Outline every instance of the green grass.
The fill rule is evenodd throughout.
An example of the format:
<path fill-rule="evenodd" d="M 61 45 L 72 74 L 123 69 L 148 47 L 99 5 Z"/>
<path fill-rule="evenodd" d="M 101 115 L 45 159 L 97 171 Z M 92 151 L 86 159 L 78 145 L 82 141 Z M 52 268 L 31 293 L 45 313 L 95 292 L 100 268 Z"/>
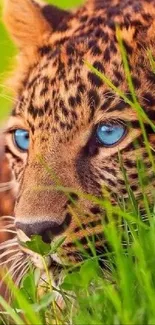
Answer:
<path fill-rule="evenodd" d="M 96 254 L 92 236 L 91 244 L 95 250 L 92 256 L 85 256 L 85 261 L 80 263 L 76 268 L 71 266 L 68 270 L 64 269 L 65 277 L 62 284 L 59 289 L 64 299 L 64 310 L 60 310 L 55 301 L 54 294 L 58 291 L 52 285 L 51 279 L 46 281 L 43 285 L 45 292 L 40 298 L 38 292 L 41 286 L 38 283 L 38 273 L 31 270 L 23 280 L 20 290 L 16 288 L 10 279 L 7 279 L 9 286 L 13 289 L 14 303 L 13 309 L 0 298 L 0 302 L 15 324 L 65 324 L 63 323 L 80 325 L 85 324 L 155 324 L 155 310 L 154 306 L 155 296 L 155 274 L 154 270 L 155 260 L 155 212 L 150 207 L 150 218 L 145 214 L 145 222 L 140 219 L 140 215 L 137 206 L 136 199 L 134 209 L 130 203 L 130 209 L 122 205 L 119 212 L 117 208 L 117 221 L 116 218 L 116 210 L 112 207 L 108 201 L 101 200 L 102 205 L 104 205 L 109 222 L 103 223 L 104 235 L 107 242 L 108 250 L 98 256 Z M 51 245 L 42 243 L 41 238 L 36 236 L 32 240 L 29 244 L 29 248 L 41 255 L 46 266 L 45 258 L 53 249 Z M 103 271 L 100 266 L 102 260 L 106 267 Z M 24 320 L 19 321 L 20 316 L 24 314 Z M 3 317 L 4 324 L 9 324 Z M 48 272 L 45 265 L 45 269 L 48 278 Z M 59 249 L 59 242 L 55 249 Z"/>
<path fill-rule="evenodd" d="M 67 324 L 82 325 L 89 324 L 93 325 L 104 324 L 110 325 L 111 324 L 133 324 L 137 325 L 146 324 L 155 324 L 155 310 L 154 306 L 155 300 L 155 231 L 155 191 L 152 189 L 152 197 L 148 198 L 146 191 L 146 185 L 148 181 L 147 168 L 141 160 L 137 160 L 137 169 L 139 180 L 139 185 L 141 188 L 143 209 L 140 210 L 139 203 L 132 192 L 124 166 L 121 154 L 118 153 L 128 195 L 128 200 L 118 199 L 118 206 L 112 206 L 108 199 L 94 197 L 69 188 L 63 188 L 58 182 L 57 190 L 61 191 L 67 195 L 71 192 L 74 192 L 86 199 L 94 202 L 104 209 L 108 222 L 103 217 L 103 231 L 106 242 L 103 253 L 102 251 L 99 255 L 95 248 L 94 237 L 88 244 L 92 252 L 89 256 L 77 242 L 78 248 L 85 257 L 83 261 L 76 266 L 72 266 L 63 269 L 64 277 L 59 289 L 55 288 L 53 281 L 49 275 L 46 263 L 46 258 L 50 252 L 58 251 L 62 243 L 59 240 L 54 246 L 49 244 L 44 244 L 39 236 L 33 237 L 31 242 L 27 243 L 30 249 L 40 254 L 42 258 L 47 280 L 40 284 L 39 279 L 41 275 L 38 269 L 30 269 L 29 273 L 23 279 L 19 290 L 8 276 L 6 280 L 13 294 L 13 305 L 11 306 L 0 296 L 0 302 L 4 310 L 0 314 L 2 324 L 43 324 L 47 325 L 56 324 Z M 131 101 L 123 94 L 119 88 L 116 88 L 108 78 L 99 72 L 86 61 L 86 69 L 90 69 L 100 77 L 112 90 L 137 111 L 147 152 L 151 163 L 153 172 L 155 173 L 154 157 L 145 130 L 144 121 L 148 121 L 154 130 L 153 124 L 144 113 L 138 102 L 132 82 L 125 51 L 122 44 L 118 29 L 117 36 L 124 65 L 124 69 L 132 97 Z M 60 309 L 55 298 L 55 294 L 59 292 L 63 296 L 64 308 Z M 39 157 L 40 163 L 42 163 L 51 177 L 51 171 L 45 163 L 43 159 Z M 150 65 L 154 66 L 151 53 L 149 51 Z M 68 7 L 67 1 L 65 1 L 60 4 Z M 7 54 L 6 61 L 6 67 L 8 63 L 9 54 Z M 45 291 L 40 296 L 41 287 Z M 101 264 L 105 266 L 101 269 Z M 12 55 L 14 50 L 12 46 Z M 6 99 L 6 108 L 8 103 Z M 5 109 L 3 114 L 6 115 Z"/>

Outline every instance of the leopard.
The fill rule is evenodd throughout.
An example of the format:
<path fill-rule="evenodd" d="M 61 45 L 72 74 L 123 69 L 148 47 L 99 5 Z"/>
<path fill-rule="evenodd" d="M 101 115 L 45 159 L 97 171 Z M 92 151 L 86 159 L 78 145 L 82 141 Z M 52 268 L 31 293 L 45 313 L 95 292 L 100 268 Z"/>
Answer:
<path fill-rule="evenodd" d="M 13 214 L 14 218 L 15 236 L 5 246 L 18 245 L 20 250 L 14 255 L 13 263 L 20 264 L 22 276 L 26 267 L 25 261 L 30 260 L 36 265 L 40 263 L 38 255 L 22 245 L 35 235 L 41 236 L 43 242 L 53 244 L 62 239 L 60 250 L 48 256 L 47 263 L 50 270 L 55 265 L 60 267 L 71 263 L 76 264 L 84 259 L 77 243 L 90 252 L 89 240 L 93 237 L 97 251 L 104 251 L 103 223 L 109 221 L 103 203 L 108 199 L 112 207 L 118 205 L 118 198 L 127 200 L 129 195 L 120 162 L 120 157 L 131 189 L 137 202 L 141 204 L 142 191 L 137 169 L 137 160 L 141 159 L 146 167 L 148 181 L 145 186 L 146 195 L 151 200 L 155 182 L 153 166 L 150 159 L 141 125 L 145 130 L 145 134 L 150 144 L 150 151 L 154 160 L 155 137 L 153 125 L 155 118 L 155 72 L 153 68 L 155 53 L 155 0 L 88 0 L 82 3 L 80 7 L 68 11 L 47 3 L 34 0 L 6 0 L 4 4 L 4 23 L 18 50 L 16 66 L 10 81 L 14 94 L 14 104 L 4 132 L 5 153 L 8 160 L 15 188 L 15 205 Z M 133 96 L 125 68 L 130 70 L 129 74 L 135 91 Z M 18 254 L 23 254 L 24 264 L 17 263 Z M 137 101 L 142 109 L 143 115 L 137 108 Z M 103 205 L 98 204 L 102 199 Z"/>

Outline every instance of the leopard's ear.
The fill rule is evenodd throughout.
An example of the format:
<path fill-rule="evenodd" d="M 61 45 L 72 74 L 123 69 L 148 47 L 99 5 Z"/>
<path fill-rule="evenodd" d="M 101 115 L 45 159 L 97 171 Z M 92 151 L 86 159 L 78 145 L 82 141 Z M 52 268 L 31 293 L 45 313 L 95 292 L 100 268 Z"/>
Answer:
<path fill-rule="evenodd" d="M 4 0 L 4 13 L 3 15 L 5 24 L 16 44 L 22 49 L 24 48 L 26 50 L 27 47 L 34 47 L 42 45 L 43 41 L 46 40 L 51 33 L 56 30 L 61 21 L 68 15 L 68 12 L 64 11 L 53 6 L 47 5 L 44 3 L 31 0 Z"/>

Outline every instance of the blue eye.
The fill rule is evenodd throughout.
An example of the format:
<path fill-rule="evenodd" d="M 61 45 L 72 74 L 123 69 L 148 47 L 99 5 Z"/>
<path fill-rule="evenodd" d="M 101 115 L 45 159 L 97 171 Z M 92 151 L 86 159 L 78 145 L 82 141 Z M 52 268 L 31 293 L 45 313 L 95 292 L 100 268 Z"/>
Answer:
<path fill-rule="evenodd" d="M 15 143 L 18 148 L 23 151 L 27 151 L 29 146 L 29 135 L 28 131 L 22 129 L 18 129 L 16 130 L 15 130 L 13 134 Z"/>
<path fill-rule="evenodd" d="M 119 142 L 124 135 L 126 130 L 126 129 L 123 125 L 119 124 L 100 124 L 97 128 L 96 134 L 98 139 L 100 143 L 106 146 L 111 146 Z"/>

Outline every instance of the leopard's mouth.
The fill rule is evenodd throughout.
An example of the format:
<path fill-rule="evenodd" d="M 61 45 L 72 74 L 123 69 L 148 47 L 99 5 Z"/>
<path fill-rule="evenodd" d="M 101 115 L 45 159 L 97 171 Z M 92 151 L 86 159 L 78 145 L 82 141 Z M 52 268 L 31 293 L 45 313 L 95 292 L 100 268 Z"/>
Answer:
<path fill-rule="evenodd" d="M 88 254 L 89 256 L 91 255 L 92 257 L 92 252 L 88 247 L 86 251 L 88 253 L 84 255 L 84 251 L 77 247 L 77 249 L 72 252 L 65 251 L 65 244 L 58 252 L 47 255 L 43 257 L 39 254 L 31 250 L 23 244 L 31 240 L 22 230 L 17 230 L 17 233 L 20 249 L 30 257 L 30 260 L 34 266 L 35 267 L 39 268 L 40 270 L 45 271 L 45 267 L 52 271 L 55 269 L 59 270 L 60 272 L 65 269 L 70 269 L 71 271 L 72 267 L 74 267 L 80 265 L 84 260 L 88 259 Z M 96 251 L 96 255 L 101 254 L 100 250 Z M 102 251 L 104 250 L 102 246 Z"/>
<path fill-rule="evenodd" d="M 29 256 L 31 261 L 33 265 L 41 270 L 45 270 L 45 265 L 46 263 L 46 268 L 51 269 L 56 268 L 56 267 L 60 269 L 67 268 L 71 266 L 71 264 L 68 260 L 64 259 L 61 258 L 58 253 L 55 253 L 47 255 L 43 257 L 39 254 L 31 250 L 24 245 L 27 242 L 31 240 L 22 230 L 17 230 L 17 235 L 19 246 L 22 252 Z"/>

